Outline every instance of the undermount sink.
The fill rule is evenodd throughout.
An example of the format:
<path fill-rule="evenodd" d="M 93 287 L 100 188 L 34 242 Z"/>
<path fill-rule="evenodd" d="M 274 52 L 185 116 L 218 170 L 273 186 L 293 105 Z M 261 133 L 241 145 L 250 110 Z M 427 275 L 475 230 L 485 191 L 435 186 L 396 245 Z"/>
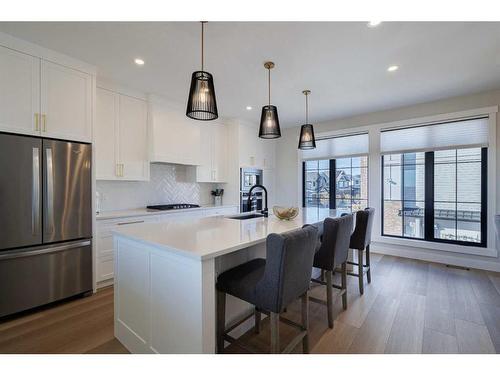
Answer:
<path fill-rule="evenodd" d="M 252 213 L 250 214 L 239 215 L 231 216 L 227 216 L 227 218 L 232 219 L 241 220 L 245 220 L 249 219 L 265 217 L 263 216 L 265 215 L 256 213 Z"/>

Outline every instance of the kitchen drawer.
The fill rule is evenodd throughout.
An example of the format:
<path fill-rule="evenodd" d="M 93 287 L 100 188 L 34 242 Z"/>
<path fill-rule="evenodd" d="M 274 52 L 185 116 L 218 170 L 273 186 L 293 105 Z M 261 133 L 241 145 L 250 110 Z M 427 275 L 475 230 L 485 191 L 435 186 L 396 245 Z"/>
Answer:
<path fill-rule="evenodd" d="M 113 230 L 117 229 L 125 225 L 131 225 L 143 223 L 148 222 L 154 222 L 158 221 L 157 214 L 153 216 L 146 216 L 134 217 L 119 219 L 114 219 L 98 221 L 97 226 L 97 232 L 98 236 L 111 236 Z"/>

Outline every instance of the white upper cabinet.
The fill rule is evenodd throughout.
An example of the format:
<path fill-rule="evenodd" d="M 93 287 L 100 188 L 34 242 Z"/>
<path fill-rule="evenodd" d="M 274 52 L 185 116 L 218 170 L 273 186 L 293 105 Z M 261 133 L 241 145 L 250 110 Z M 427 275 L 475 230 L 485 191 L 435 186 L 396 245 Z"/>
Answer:
<path fill-rule="evenodd" d="M 249 167 L 263 169 L 273 169 L 275 164 L 275 153 L 276 141 L 271 139 L 262 139 L 258 137 L 258 127 L 244 124 L 239 124 L 239 132 L 238 141 L 239 145 L 240 167 Z"/>
<path fill-rule="evenodd" d="M 91 100 L 92 96 L 92 79 L 91 75 L 47 61 L 42 60 L 41 65 L 41 118 L 42 135 L 62 139 L 66 139 L 87 142 L 91 142 L 92 106 Z"/>
<path fill-rule="evenodd" d="M 96 92 L 96 120 L 94 132 L 95 141 L 96 179 L 108 180 L 117 178 L 118 162 L 118 118 L 119 96 L 111 91 L 97 87 Z"/>
<path fill-rule="evenodd" d="M 96 157 L 96 178 L 102 180 L 149 180 L 149 175 L 147 106 L 146 101 L 102 88 L 97 88 L 95 141 Z"/>
<path fill-rule="evenodd" d="M 0 130 L 8 132 L 12 132 L 32 135 L 36 135 L 40 133 L 40 119 L 39 114 L 40 110 L 40 59 L 8 48 L 0 47 Z"/>
<path fill-rule="evenodd" d="M 86 142 L 92 142 L 92 88 L 93 82 L 92 75 L 8 48 L 0 47 L 0 130 L 10 132 Z"/>
<path fill-rule="evenodd" d="M 227 182 L 227 140 L 226 129 L 225 125 L 221 124 L 214 124 L 212 131 L 212 152 L 211 156 L 212 162 L 212 167 L 214 171 L 214 182 Z"/>
<path fill-rule="evenodd" d="M 147 104 L 145 101 L 124 95 L 119 95 L 119 160 L 121 164 L 121 170 L 122 178 L 126 178 L 132 180 L 140 180 L 149 179 L 148 141 L 147 132 Z"/>
<path fill-rule="evenodd" d="M 205 141 L 200 138 L 200 128 L 203 126 L 210 126 L 210 123 L 203 123 L 187 118 L 184 111 L 182 109 L 165 102 L 158 98 L 152 98 L 150 111 L 151 117 L 151 161 L 176 164 L 193 165 L 201 165 L 201 151 L 200 149 Z"/>
<path fill-rule="evenodd" d="M 202 141 L 200 149 L 201 151 L 201 164 L 197 166 L 196 177 L 197 182 L 213 182 L 222 183 L 227 182 L 227 138 L 225 125 L 217 122 L 211 121 L 200 125 L 200 132 Z"/>

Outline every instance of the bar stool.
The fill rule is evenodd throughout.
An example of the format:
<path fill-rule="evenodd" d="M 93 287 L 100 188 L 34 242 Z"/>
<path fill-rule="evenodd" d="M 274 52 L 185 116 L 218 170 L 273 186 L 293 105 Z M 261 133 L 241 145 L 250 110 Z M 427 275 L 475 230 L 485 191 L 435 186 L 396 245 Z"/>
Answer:
<path fill-rule="evenodd" d="M 371 234 L 375 213 L 375 208 L 367 208 L 356 212 L 356 222 L 354 231 L 351 236 L 349 247 L 358 251 L 358 263 L 348 261 L 347 263 L 358 267 L 358 273 L 348 272 L 349 275 L 358 277 L 359 285 L 359 291 L 361 295 L 364 293 L 364 281 L 363 277 L 366 272 L 367 276 L 367 282 L 371 284 L 370 255 Z M 366 252 L 366 263 L 363 262 L 363 253 Z"/>
<path fill-rule="evenodd" d="M 280 349 L 279 334 L 279 320 L 300 329 L 300 333 L 286 346 L 282 353 L 290 353 L 301 340 L 304 353 L 309 353 L 308 302 L 308 292 L 317 237 L 317 229 L 312 227 L 299 229 L 283 234 L 271 234 L 267 236 L 266 245 L 266 259 L 254 259 L 224 272 L 217 278 L 217 348 L 219 353 L 223 352 L 225 340 L 251 352 L 251 350 L 229 335 L 229 332 L 251 317 L 255 315 L 255 331 L 259 334 L 261 312 L 270 315 L 271 341 L 271 353 L 279 353 Z M 252 313 L 226 329 L 225 324 L 225 305 L 226 293 L 255 305 L 255 309 Z M 298 298 L 302 300 L 302 320 L 300 324 L 279 316 L 287 306 Z"/>
<path fill-rule="evenodd" d="M 320 269 L 322 274 L 321 279 L 311 279 L 311 281 L 326 286 L 326 301 L 312 297 L 309 298 L 313 302 L 323 304 L 327 306 L 327 315 L 329 328 L 333 328 L 334 321 L 333 316 L 333 288 L 340 289 L 340 294 L 342 297 L 343 310 L 347 309 L 347 261 L 353 221 L 352 215 L 346 215 L 339 218 L 326 218 L 319 230 L 319 240 L 317 246 L 317 251 L 314 257 L 313 266 Z M 341 286 L 332 283 L 332 278 L 334 270 L 340 266 L 341 268 Z M 326 276 L 326 281 L 323 280 L 324 276 Z"/>

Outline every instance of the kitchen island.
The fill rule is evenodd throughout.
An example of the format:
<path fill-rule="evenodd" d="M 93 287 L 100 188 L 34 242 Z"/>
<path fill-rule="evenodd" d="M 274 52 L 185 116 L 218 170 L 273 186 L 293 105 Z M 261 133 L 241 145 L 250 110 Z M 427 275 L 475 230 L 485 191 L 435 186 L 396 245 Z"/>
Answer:
<path fill-rule="evenodd" d="M 305 224 L 321 223 L 326 217 L 336 217 L 336 210 L 312 208 L 304 208 L 294 220 L 281 221 L 274 216 L 240 220 L 224 216 L 197 218 L 160 223 L 143 223 L 113 231 L 115 255 L 115 301 L 114 328 L 117 339 L 132 353 L 216 353 L 216 293 L 215 286 L 217 275 L 228 269 L 257 257 L 265 257 L 265 241 L 268 234 L 287 232 L 301 227 Z M 228 295 L 225 321 L 229 324 L 250 311 L 251 305 Z"/>

